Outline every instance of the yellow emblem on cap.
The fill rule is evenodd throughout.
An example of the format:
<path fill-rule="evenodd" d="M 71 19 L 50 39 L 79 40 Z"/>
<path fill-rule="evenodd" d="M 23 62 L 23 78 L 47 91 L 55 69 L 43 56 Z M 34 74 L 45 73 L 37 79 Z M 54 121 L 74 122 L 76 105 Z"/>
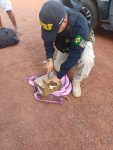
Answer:
<path fill-rule="evenodd" d="M 40 21 L 40 24 L 42 28 L 46 30 L 51 31 L 53 27 L 53 24 L 46 24 Z"/>

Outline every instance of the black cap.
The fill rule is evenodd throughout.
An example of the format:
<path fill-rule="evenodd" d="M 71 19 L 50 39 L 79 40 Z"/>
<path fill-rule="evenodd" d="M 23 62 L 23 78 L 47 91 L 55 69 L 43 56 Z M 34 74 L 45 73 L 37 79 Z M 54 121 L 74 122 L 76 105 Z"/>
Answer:
<path fill-rule="evenodd" d="M 66 14 L 66 10 L 62 3 L 59 2 L 54 0 L 50 0 L 45 3 L 43 5 L 40 11 L 39 16 L 41 27 L 41 31 L 42 39 L 46 41 L 55 41 L 59 28 L 60 24 L 63 20 Z"/>

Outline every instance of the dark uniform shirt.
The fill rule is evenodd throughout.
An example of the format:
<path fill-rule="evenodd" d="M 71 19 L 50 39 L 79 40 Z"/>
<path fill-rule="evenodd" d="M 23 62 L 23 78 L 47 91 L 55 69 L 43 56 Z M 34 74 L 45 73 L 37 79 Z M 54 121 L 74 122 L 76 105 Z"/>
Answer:
<path fill-rule="evenodd" d="M 89 29 L 87 20 L 83 15 L 78 12 L 71 11 L 70 9 L 67 9 L 68 19 L 68 24 L 66 28 L 62 33 L 58 33 L 57 38 L 56 36 L 56 41 L 52 41 L 50 42 L 44 41 L 45 51 L 46 49 L 46 54 L 47 58 L 53 58 L 54 50 L 54 43 L 58 50 L 62 52 L 62 53 L 66 52 L 70 54 L 69 55 L 67 59 L 61 66 L 60 70 L 57 74 L 57 76 L 60 80 L 65 74 L 67 74 L 70 69 L 76 64 L 77 64 L 78 60 L 79 60 L 84 49 L 84 47 L 79 44 L 83 41 L 88 41 L 89 35 Z"/>

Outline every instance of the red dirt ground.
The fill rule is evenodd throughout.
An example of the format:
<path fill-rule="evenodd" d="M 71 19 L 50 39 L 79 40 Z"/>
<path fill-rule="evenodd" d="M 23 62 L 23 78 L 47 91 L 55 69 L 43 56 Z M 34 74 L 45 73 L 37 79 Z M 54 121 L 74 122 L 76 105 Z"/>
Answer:
<path fill-rule="evenodd" d="M 104 31 L 100 28 L 97 29 L 95 33 L 96 37 L 95 52 L 96 57 L 95 62 L 95 66 L 88 79 L 84 80 L 82 83 L 82 96 L 79 98 L 73 98 L 71 94 L 69 96 L 70 102 L 66 101 L 63 105 L 58 105 L 42 103 L 35 101 L 33 97 L 33 90 L 27 83 L 23 78 L 36 74 L 45 72 L 43 62 L 44 58 L 44 50 L 42 41 L 40 37 L 40 30 L 38 18 L 38 14 L 41 4 L 45 1 L 39 0 L 22 0 L 12 0 L 12 2 L 18 25 L 20 29 L 23 34 L 21 37 L 21 42 L 16 46 L 0 50 L 0 150 L 113 150 L 113 80 L 113 33 L 111 32 Z M 2 19 L 5 26 L 12 27 L 10 21 L 5 13 L 2 13 Z"/>

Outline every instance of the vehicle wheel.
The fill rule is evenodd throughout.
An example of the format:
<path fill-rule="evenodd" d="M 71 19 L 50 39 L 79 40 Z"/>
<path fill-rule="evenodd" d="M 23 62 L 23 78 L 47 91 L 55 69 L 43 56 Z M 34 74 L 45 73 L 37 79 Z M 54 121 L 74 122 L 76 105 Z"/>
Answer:
<path fill-rule="evenodd" d="M 90 27 L 95 28 L 98 22 L 98 11 L 96 7 L 96 4 L 93 4 L 95 3 L 90 0 L 82 0 L 83 8 L 83 13 L 85 13 L 85 15 L 90 25 Z"/>

